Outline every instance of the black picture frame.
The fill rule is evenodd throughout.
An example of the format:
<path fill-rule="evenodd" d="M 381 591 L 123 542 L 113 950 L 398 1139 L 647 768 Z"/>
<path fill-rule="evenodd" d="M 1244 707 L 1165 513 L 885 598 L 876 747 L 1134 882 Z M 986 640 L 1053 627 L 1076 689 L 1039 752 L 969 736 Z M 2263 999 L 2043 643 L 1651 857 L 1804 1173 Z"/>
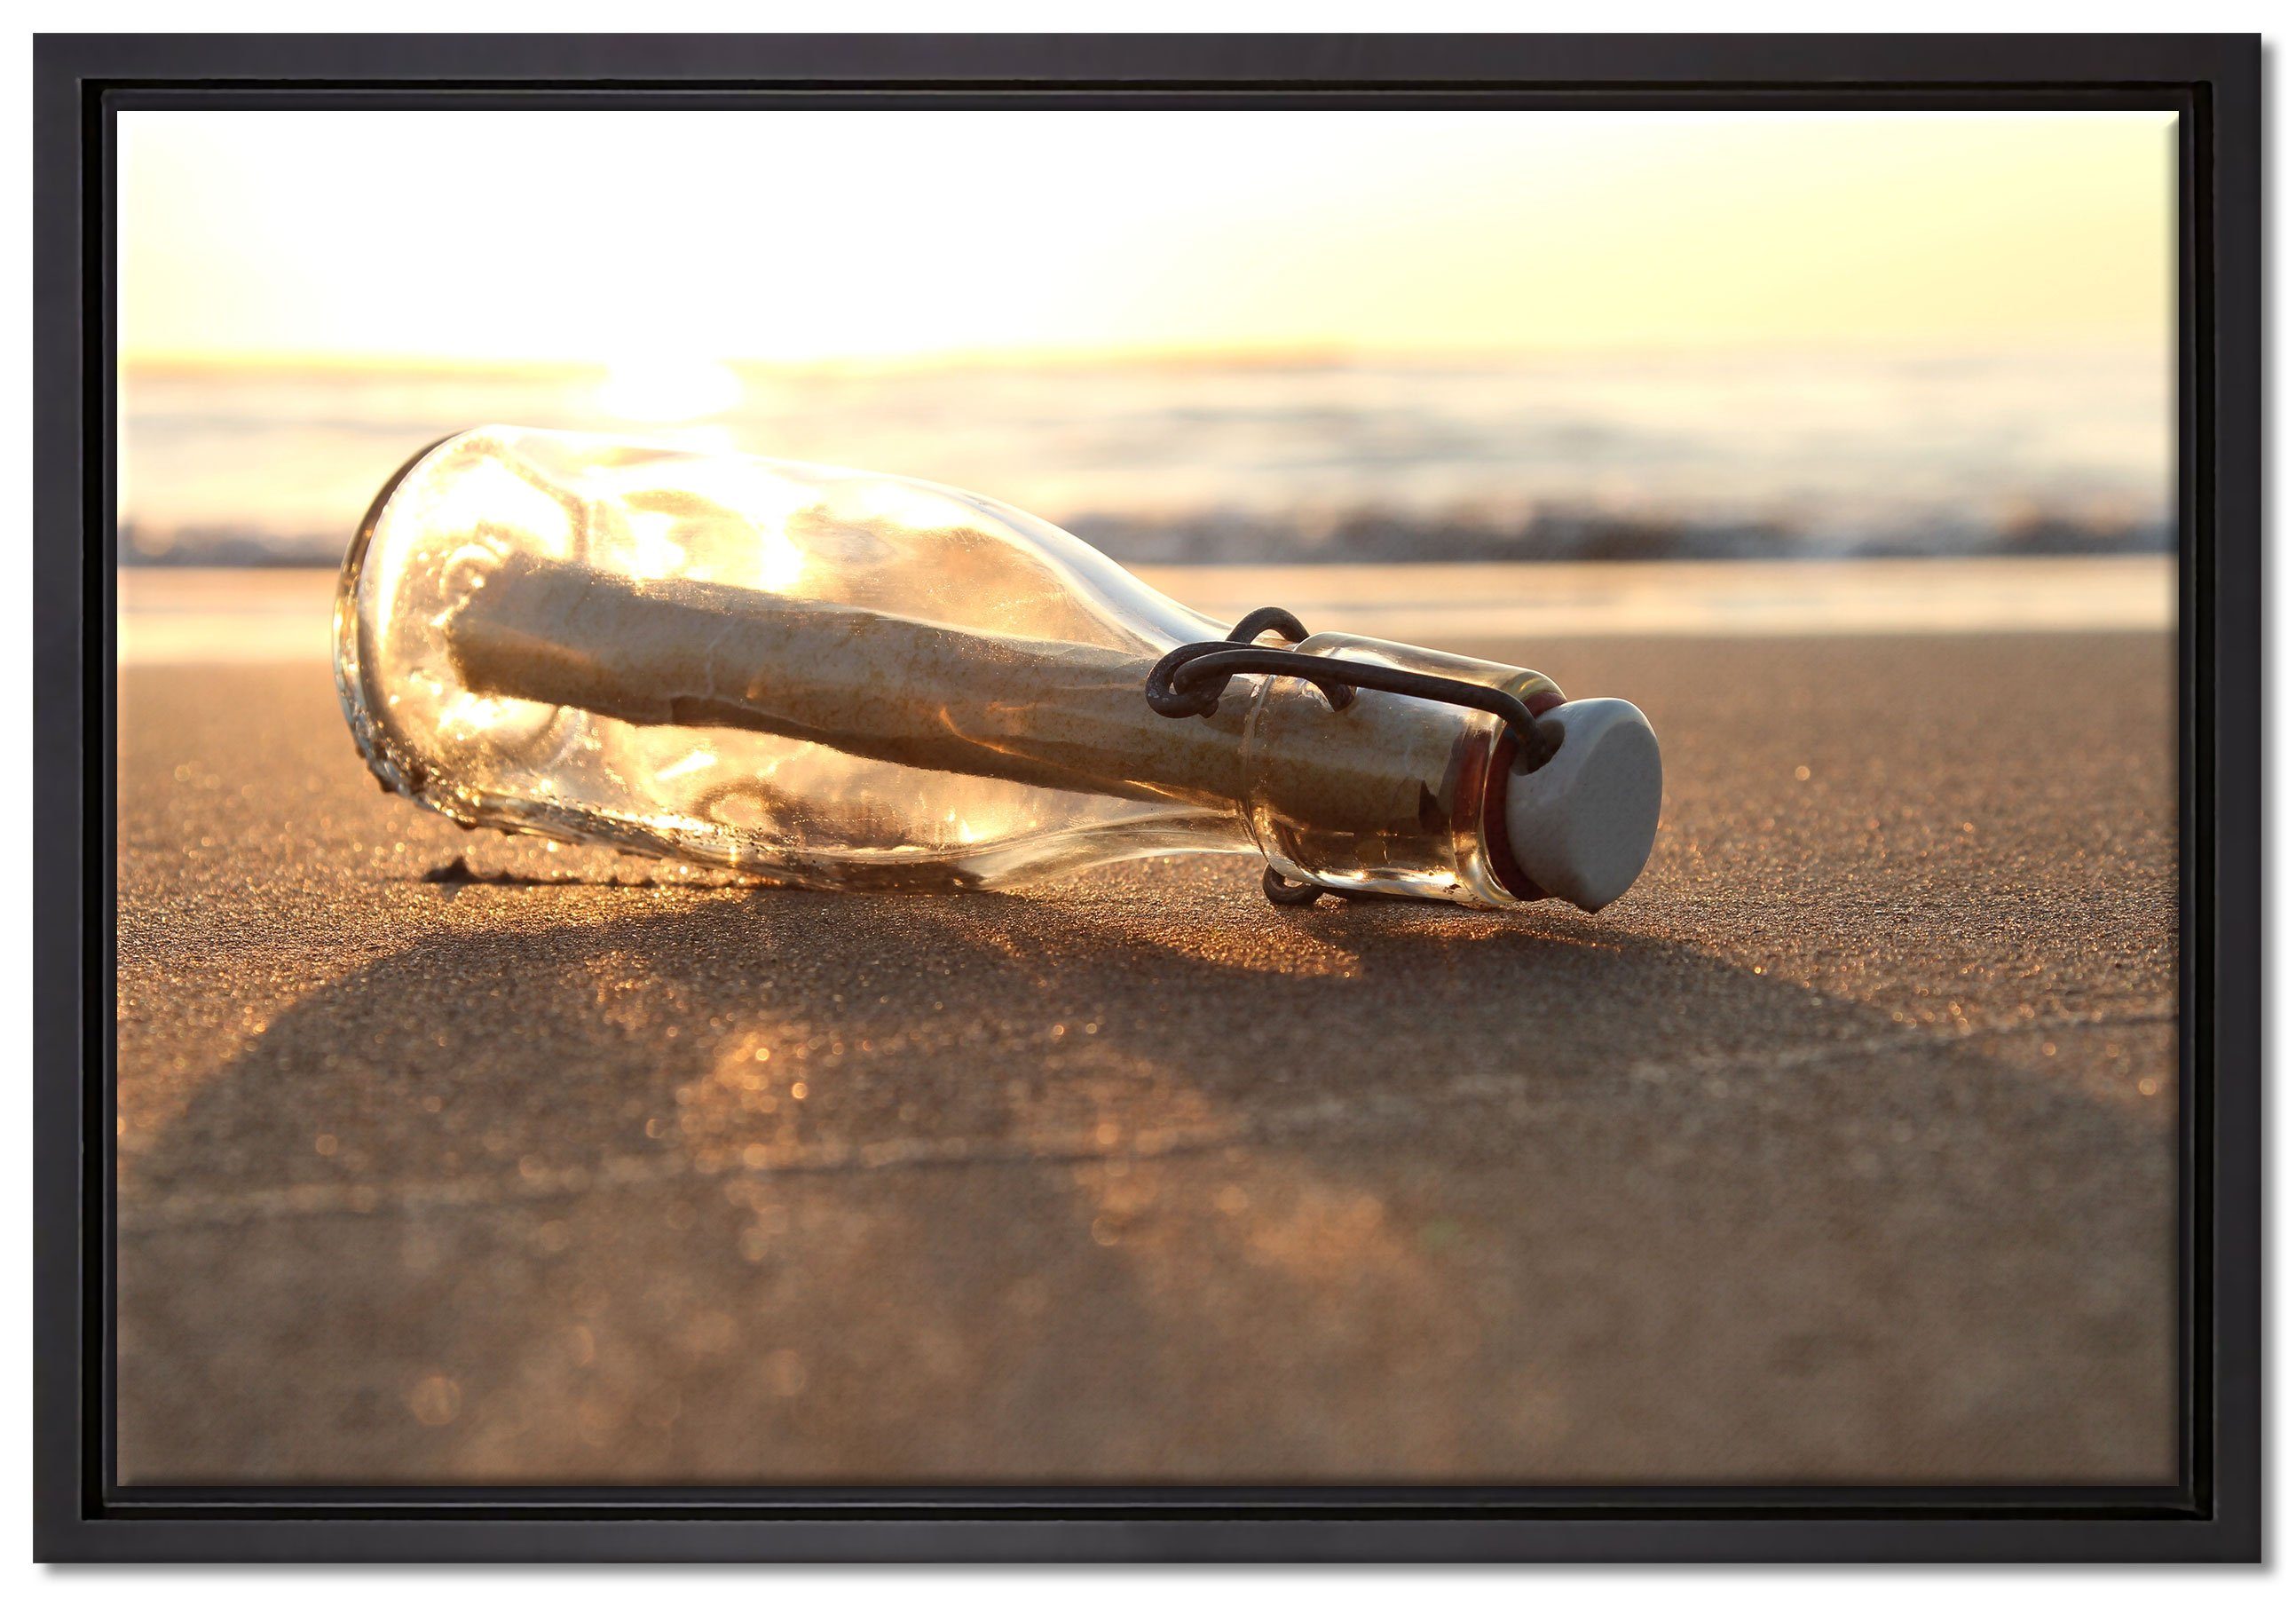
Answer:
<path fill-rule="evenodd" d="M 2254 36 L 1588 37 L 43 36 L 36 45 L 36 1557 L 43 1561 L 567 1560 L 2248 1561 L 2260 1557 L 2261 45 Z M 2185 1479 L 2175 1489 L 120 1490 L 109 1478 L 113 614 L 113 119 L 123 108 L 567 107 L 2172 107 L 2180 113 L 2181 220 L 2180 512 Z"/>

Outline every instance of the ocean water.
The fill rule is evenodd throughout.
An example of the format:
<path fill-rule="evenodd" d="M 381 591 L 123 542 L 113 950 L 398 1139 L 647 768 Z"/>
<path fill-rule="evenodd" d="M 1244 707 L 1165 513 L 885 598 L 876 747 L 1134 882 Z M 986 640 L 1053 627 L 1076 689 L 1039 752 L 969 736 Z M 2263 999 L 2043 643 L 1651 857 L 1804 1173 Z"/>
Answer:
<path fill-rule="evenodd" d="M 681 383 L 569 367 L 481 371 L 128 367 L 121 387 L 120 536 L 123 564 L 333 564 L 375 490 L 412 452 L 450 432 L 491 421 L 618 432 L 931 478 L 1003 498 L 1058 522 L 1125 561 L 1197 564 L 2097 554 L 2160 551 L 2173 547 L 2174 441 L 2170 375 L 2150 358 L 2091 353 L 1863 357 L 1639 356 L 1423 361 L 1181 361 L 856 370 L 709 369 Z M 668 421 L 684 400 L 721 407 L 705 418 Z"/>

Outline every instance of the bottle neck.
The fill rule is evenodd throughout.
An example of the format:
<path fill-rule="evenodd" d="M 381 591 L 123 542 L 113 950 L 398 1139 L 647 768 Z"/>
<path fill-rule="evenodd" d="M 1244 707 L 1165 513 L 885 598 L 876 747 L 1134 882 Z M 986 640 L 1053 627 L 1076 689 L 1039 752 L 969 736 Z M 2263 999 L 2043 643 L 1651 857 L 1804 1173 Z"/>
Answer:
<path fill-rule="evenodd" d="M 1515 863 L 1505 835 L 1505 794 L 1515 754 L 1512 736 L 1488 713 L 1394 694 L 1358 692 L 1343 710 L 1335 710 L 1319 688 L 1296 680 L 1269 676 L 1254 686 L 1244 746 L 1246 817 L 1262 853 L 1284 876 L 1338 891 L 1382 893 L 1493 906 L 1511 905 L 1544 896 Z M 1536 671 L 1342 634 L 1314 635 L 1295 647 L 1301 653 L 1330 655 L 1491 684 L 1544 711 L 1563 697 L 1549 679 Z"/>

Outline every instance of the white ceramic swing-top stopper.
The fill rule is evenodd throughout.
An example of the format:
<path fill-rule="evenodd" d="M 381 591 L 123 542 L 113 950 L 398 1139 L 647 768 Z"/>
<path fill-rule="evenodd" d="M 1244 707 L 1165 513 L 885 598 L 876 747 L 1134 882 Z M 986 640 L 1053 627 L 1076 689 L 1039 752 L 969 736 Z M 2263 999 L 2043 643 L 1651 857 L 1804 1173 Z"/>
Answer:
<path fill-rule="evenodd" d="M 1661 767 L 1657 741 L 1647 720 L 1633 704 L 1613 698 L 1568 702 L 1541 716 L 1541 722 L 1562 727 L 1562 745 L 1540 770 L 1511 779 L 1506 795 L 1508 836 L 1518 864 L 1538 886 L 1588 911 L 1597 910 L 1620 897 L 1636 880 L 1652 851 L 1660 808 Z"/>

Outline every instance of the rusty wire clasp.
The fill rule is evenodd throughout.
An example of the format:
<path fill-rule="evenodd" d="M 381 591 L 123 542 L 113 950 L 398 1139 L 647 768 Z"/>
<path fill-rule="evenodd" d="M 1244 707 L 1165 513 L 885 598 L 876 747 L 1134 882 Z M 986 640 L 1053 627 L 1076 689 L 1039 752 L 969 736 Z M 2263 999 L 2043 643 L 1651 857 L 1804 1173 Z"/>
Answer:
<path fill-rule="evenodd" d="M 1359 689 L 1397 694 L 1481 711 L 1496 716 L 1516 735 L 1515 772 L 1526 775 L 1544 766 L 1562 744 L 1561 729 L 1547 727 L 1524 700 L 1494 686 L 1334 656 L 1302 655 L 1291 648 L 1262 647 L 1253 642 L 1262 632 L 1275 631 L 1295 646 L 1310 635 L 1295 615 L 1278 606 L 1263 606 L 1245 616 L 1225 638 L 1183 644 L 1158 660 L 1144 684 L 1147 702 L 1157 713 L 1170 718 L 1214 715 L 1227 685 L 1239 674 L 1293 677 L 1320 688 L 1335 712 L 1345 712 Z M 1263 891 L 1278 906 L 1304 906 L 1327 892 L 1355 897 L 1341 890 L 1290 882 L 1271 865 L 1263 876 Z"/>

